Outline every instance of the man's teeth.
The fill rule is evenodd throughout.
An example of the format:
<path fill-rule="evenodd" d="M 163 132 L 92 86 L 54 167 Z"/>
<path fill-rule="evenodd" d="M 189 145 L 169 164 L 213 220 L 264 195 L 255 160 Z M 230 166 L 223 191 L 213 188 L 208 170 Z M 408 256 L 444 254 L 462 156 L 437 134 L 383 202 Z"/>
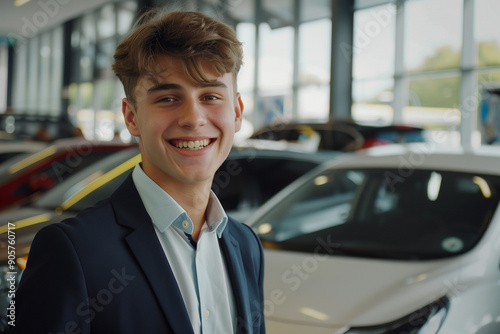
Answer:
<path fill-rule="evenodd" d="M 188 141 L 177 141 L 174 143 L 176 147 L 183 149 L 192 150 L 198 150 L 203 148 L 209 145 L 210 141 L 209 139 L 202 139 L 204 140 Z"/>

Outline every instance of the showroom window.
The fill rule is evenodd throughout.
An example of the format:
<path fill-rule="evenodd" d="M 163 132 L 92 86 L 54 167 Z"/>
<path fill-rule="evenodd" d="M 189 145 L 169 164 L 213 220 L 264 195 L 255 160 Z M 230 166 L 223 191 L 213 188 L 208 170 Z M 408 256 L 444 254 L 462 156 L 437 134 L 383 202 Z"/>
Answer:
<path fill-rule="evenodd" d="M 244 46 L 245 62 L 238 83 L 246 104 L 250 105 L 251 109 L 246 111 L 250 122 L 257 128 L 276 122 L 294 120 L 325 122 L 330 118 L 330 78 L 332 34 L 331 2 L 326 0 L 307 1 L 303 0 L 292 0 L 282 1 L 262 0 L 245 2 L 232 8 L 228 13 L 239 21 L 236 26 L 237 33 Z M 248 6 L 249 2 L 255 5 L 255 16 L 241 16 L 243 6 Z M 250 92 L 247 82 L 257 83 Z M 253 75 L 253 80 L 248 79 Z"/>
<path fill-rule="evenodd" d="M 303 120 L 323 122 L 329 119 L 330 66 L 331 48 L 331 6 L 329 2 L 320 0 L 312 1 L 287 1 L 279 3 L 268 0 L 263 2 L 263 14 L 267 14 L 269 19 L 259 25 L 259 80 L 258 87 L 259 107 L 262 125 L 282 120 Z"/>
<path fill-rule="evenodd" d="M 420 0 L 407 2 L 405 10 L 405 45 L 404 64 L 405 72 L 408 78 L 408 93 L 407 102 L 402 114 L 402 123 L 412 123 L 427 127 L 433 126 L 450 127 L 454 128 L 458 125 L 459 117 L 449 117 L 450 109 L 455 111 L 459 103 L 461 54 L 462 42 L 462 8 L 463 0 Z"/>
<path fill-rule="evenodd" d="M 500 66 L 500 33 L 498 21 L 498 14 L 500 11 L 500 2 L 492 0 L 476 0 L 475 15 L 475 51 L 478 63 L 477 65 L 482 68 Z"/>
<path fill-rule="evenodd" d="M 137 3 L 132 1 L 106 5 L 73 21 L 71 36 L 71 77 L 68 92 L 69 103 L 68 114 L 73 124 L 81 129 L 84 136 L 89 139 L 109 141 L 118 136 L 125 140 L 130 140 L 130 136 L 126 130 L 121 112 L 121 100 L 125 95 L 121 84 L 112 71 L 113 55 L 118 44 L 129 31 L 134 21 L 137 10 Z"/>
<path fill-rule="evenodd" d="M 259 27 L 260 38 L 258 42 L 260 45 L 258 81 L 259 98 L 257 108 L 262 111 L 259 116 L 263 118 L 263 122 L 267 124 L 291 113 L 291 105 L 293 78 L 293 45 L 294 29 L 290 26 L 277 27 L 273 28 L 267 23 L 261 23 Z"/>
<path fill-rule="evenodd" d="M 383 123 L 390 122 L 393 113 L 394 81 L 395 51 L 395 17 L 396 9 L 394 4 L 386 4 L 363 10 L 357 10 L 354 15 L 353 48 L 351 53 L 353 58 L 353 75 L 352 94 L 353 103 L 351 112 L 354 119 L 364 122 Z"/>
<path fill-rule="evenodd" d="M 62 27 L 57 27 L 30 39 L 24 39 L 19 41 L 14 52 L 15 61 L 14 64 L 14 78 L 13 101 L 12 106 L 15 112 L 20 114 L 50 116 L 57 117 L 61 115 L 62 74 L 63 68 L 63 31 Z"/>
<path fill-rule="evenodd" d="M 352 96 L 353 100 L 351 112 L 355 121 L 384 124 L 393 123 L 403 123 L 441 131 L 445 130 L 448 135 L 442 143 L 469 145 L 487 141 L 485 135 L 486 128 L 494 132 L 500 128 L 500 109 L 497 101 L 500 88 L 500 35 L 496 14 L 500 9 L 500 3 L 495 0 L 404 0 L 394 1 L 372 0 L 355 0 L 355 11 Z"/>
<path fill-rule="evenodd" d="M 329 12 L 324 9 L 329 9 L 327 1 L 318 1 L 314 2 L 302 2 L 304 10 L 300 10 L 300 22 L 298 34 L 298 73 L 297 84 L 298 88 L 294 94 L 296 97 L 296 107 L 295 114 L 297 118 L 307 120 L 326 121 L 329 116 L 329 103 L 330 87 L 332 23 Z"/>

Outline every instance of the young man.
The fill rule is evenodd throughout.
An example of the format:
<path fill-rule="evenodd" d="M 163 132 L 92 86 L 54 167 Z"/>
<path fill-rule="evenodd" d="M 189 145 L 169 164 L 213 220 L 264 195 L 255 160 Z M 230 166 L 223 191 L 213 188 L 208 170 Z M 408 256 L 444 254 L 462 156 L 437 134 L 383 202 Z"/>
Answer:
<path fill-rule="evenodd" d="M 241 126 L 243 104 L 236 90 L 236 77 L 242 61 L 241 44 L 229 27 L 203 14 L 192 12 L 165 13 L 156 10 L 145 13 L 139 20 L 132 34 L 117 47 L 113 69 L 124 85 L 126 96 L 121 106 L 129 133 L 139 138 L 142 160 L 131 175 L 111 197 L 80 213 L 77 217 L 42 229 L 33 242 L 26 270 L 23 275 L 16 297 L 16 326 L 12 328 L 14 333 L 98 333 L 107 334 L 168 333 L 187 334 L 264 333 L 263 302 L 263 257 L 261 244 L 251 229 L 227 217 L 217 198 L 210 190 L 214 174 L 229 153 L 234 135 Z"/>

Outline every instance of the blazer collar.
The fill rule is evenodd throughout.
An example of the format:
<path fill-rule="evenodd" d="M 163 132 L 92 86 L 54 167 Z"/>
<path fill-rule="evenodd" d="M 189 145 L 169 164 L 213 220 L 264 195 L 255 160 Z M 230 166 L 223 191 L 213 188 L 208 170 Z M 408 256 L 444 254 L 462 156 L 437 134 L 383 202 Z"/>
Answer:
<path fill-rule="evenodd" d="M 173 332 L 178 333 L 193 333 L 188 314 L 185 307 L 179 307 L 184 304 L 183 299 L 172 271 L 157 236 L 150 218 L 146 211 L 130 175 L 111 197 L 111 202 L 115 213 L 117 224 L 133 229 L 125 238 L 139 265 L 142 269 L 156 295 L 163 312 L 172 328 Z"/>

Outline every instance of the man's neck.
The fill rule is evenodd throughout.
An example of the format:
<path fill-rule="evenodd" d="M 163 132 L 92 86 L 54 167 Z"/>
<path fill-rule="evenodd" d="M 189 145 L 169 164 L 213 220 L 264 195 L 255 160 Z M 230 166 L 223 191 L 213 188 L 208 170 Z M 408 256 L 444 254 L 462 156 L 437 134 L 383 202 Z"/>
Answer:
<path fill-rule="evenodd" d="M 206 220 L 206 212 L 207 210 L 210 192 L 210 188 L 206 189 L 200 189 L 200 187 L 194 187 L 191 189 L 184 187 L 181 192 L 177 192 L 169 188 L 170 189 L 164 189 L 186 212 L 194 224 L 193 229 L 192 236 L 194 240 L 198 240 L 202 227 Z"/>
<path fill-rule="evenodd" d="M 143 163 L 142 167 L 144 172 L 159 186 L 166 192 L 182 207 L 193 222 L 193 231 L 192 235 L 195 240 L 198 238 L 202 227 L 206 219 L 206 213 L 212 184 L 211 180 L 206 180 L 202 182 L 193 182 L 191 183 L 169 177 L 154 169 L 148 169 Z"/>

